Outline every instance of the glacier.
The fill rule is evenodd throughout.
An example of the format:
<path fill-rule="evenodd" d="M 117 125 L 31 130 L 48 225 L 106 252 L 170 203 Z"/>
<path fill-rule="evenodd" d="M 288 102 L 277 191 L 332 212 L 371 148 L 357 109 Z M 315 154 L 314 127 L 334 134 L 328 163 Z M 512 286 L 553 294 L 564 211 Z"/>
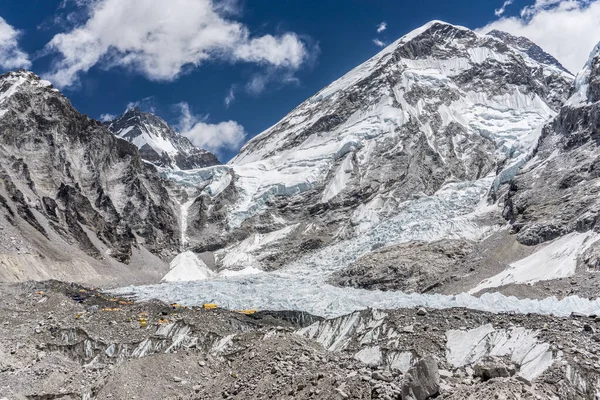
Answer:
<path fill-rule="evenodd" d="M 219 276 L 202 281 L 168 283 L 144 286 L 129 286 L 109 291 L 118 295 L 129 295 L 141 300 L 159 299 L 191 306 L 200 306 L 205 303 L 215 303 L 229 309 L 297 310 L 328 318 L 338 317 L 359 310 L 374 308 L 378 309 L 411 308 L 421 306 L 439 309 L 461 307 L 490 312 L 516 312 L 567 316 L 574 312 L 600 314 L 600 299 L 592 300 L 572 296 L 559 300 L 555 296 L 542 300 L 522 299 L 497 293 L 486 293 L 479 297 L 468 294 L 448 295 L 374 291 L 360 289 L 335 287 L 326 283 L 327 278 L 334 272 L 348 265 L 373 248 L 382 244 L 400 243 L 415 240 L 433 241 L 442 238 L 467 238 L 475 240 L 489 234 L 491 228 L 480 227 L 475 220 L 488 209 L 485 197 L 493 176 L 478 181 L 450 184 L 436 194 L 407 202 L 396 217 L 386 220 L 367 233 L 338 243 L 301 258 L 278 271 L 256 274 L 256 268 L 249 264 L 249 271 L 240 271 L 234 276 Z"/>

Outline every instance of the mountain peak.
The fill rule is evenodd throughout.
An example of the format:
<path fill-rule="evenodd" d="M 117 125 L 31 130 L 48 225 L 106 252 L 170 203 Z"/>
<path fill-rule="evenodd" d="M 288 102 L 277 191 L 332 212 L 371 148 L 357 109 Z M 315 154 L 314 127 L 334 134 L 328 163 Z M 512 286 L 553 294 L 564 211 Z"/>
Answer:
<path fill-rule="evenodd" d="M 27 82 L 29 84 L 37 87 L 53 89 L 52 83 L 46 80 L 44 80 L 33 72 L 22 69 L 15 71 L 10 71 L 1 75 L 0 76 L 0 100 L 7 94 L 13 94 L 23 84 Z"/>
<path fill-rule="evenodd" d="M 144 114 L 139 107 L 135 106 L 135 107 L 128 108 L 126 112 L 125 112 L 123 116 L 140 116 Z"/>
<path fill-rule="evenodd" d="M 427 33 L 431 34 L 436 33 L 441 34 L 441 37 L 448 38 L 455 37 L 457 33 L 470 33 L 475 34 L 471 30 L 463 26 L 455 25 L 439 20 L 433 20 L 420 27 L 415 29 L 402 37 L 393 44 L 396 46 L 409 42 L 412 40 L 417 38 L 422 35 Z"/>
<path fill-rule="evenodd" d="M 206 150 L 197 148 L 185 137 L 176 132 L 161 118 L 151 113 L 142 112 L 138 107 L 132 107 L 121 116 L 114 120 L 107 123 L 108 128 L 118 137 L 128 141 L 137 146 L 143 159 L 157 166 L 186 170 L 200 168 L 220 164 L 216 156 Z"/>

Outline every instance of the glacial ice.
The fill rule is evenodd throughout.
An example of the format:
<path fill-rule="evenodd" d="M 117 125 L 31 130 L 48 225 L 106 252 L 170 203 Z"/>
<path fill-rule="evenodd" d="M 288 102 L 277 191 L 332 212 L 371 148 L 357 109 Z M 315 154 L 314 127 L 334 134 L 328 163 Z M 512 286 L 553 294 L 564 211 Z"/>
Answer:
<path fill-rule="evenodd" d="M 555 297 L 539 300 L 510 297 L 497 293 L 487 293 L 478 298 L 468 294 L 451 295 L 428 295 L 413 293 L 370 291 L 361 289 L 336 287 L 326 283 L 327 278 L 335 271 L 345 267 L 376 246 L 415 240 L 433 241 L 443 238 L 461 238 L 478 239 L 490 232 L 476 223 L 479 211 L 487 206 L 484 200 L 493 177 L 488 177 L 479 181 L 450 184 L 434 195 L 409 201 L 401 206 L 398 215 L 385 220 L 369 231 L 352 239 L 343 241 L 309 255 L 302 257 L 279 271 L 234 277 L 216 277 L 212 279 L 194 282 L 165 283 L 157 285 L 125 287 L 112 291 L 117 294 L 132 294 L 141 300 L 157 298 L 170 302 L 177 302 L 191 306 L 214 302 L 228 309 L 300 310 L 324 317 L 336 317 L 369 308 L 389 309 L 398 308 L 410 308 L 422 306 L 439 309 L 462 307 L 491 312 L 516 312 L 568 316 L 574 311 L 592 314 L 600 314 L 600 299 L 590 300 L 572 296 L 559 300 Z"/>
<path fill-rule="evenodd" d="M 496 330 L 490 323 L 468 331 L 458 330 L 451 330 L 446 333 L 447 341 L 447 359 L 455 367 L 460 367 L 472 364 L 487 356 L 510 357 L 513 362 L 519 366 L 519 375 L 530 381 L 539 376 L 557 360 L 562 357 L 559 353 L 555 358 L 548 344 L 540 342 L 537 338 L 537 332 L 521 327 L 514 327 L 506 330 L 502 329 Z"/>
<path fill-rule="evenodd" d="M 595 57 L 600 57 L 600 43 L 598 43 L 594 50 L 591 53 L 589 59 L 583 69 L 577 74 L 575 81 L 575 89 L 571 97 L 567 102 L 566 105 L 574 106 L 575 107 L 587 103 L 589 99 L 587 94 L 590 82 L 592 70 L 593 61 Z"/>

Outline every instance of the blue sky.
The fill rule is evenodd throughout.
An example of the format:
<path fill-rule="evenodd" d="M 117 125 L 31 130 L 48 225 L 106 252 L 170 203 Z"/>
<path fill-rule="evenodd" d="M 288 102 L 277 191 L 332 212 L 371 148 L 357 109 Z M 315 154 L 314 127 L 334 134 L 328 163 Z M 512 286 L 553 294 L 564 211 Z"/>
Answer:
<path fill-rule="evenodd" d="M 325 86 L 379 51 L 381 43 L 388 43 L 435 18 L 471 28 L 495 27 L 530 37 L 575 72 L 595 43 L 600 40 L 600 0 L 508 0 L 502 13 L 503 0 L 423 0 L 419 1 L 377 0 L 168 0 L 4 0 L 0 5 L 0 71 L 25 67 L 49 79 L 67 95 L 78 110 L 95 118 L 108 114 L 119 115 L 132 103 L 154 112 L 185 133 L 196 143 L 217 152 L 223 161 L 229 159 L 244 142 L 275 123 L 296 106 Z"/>

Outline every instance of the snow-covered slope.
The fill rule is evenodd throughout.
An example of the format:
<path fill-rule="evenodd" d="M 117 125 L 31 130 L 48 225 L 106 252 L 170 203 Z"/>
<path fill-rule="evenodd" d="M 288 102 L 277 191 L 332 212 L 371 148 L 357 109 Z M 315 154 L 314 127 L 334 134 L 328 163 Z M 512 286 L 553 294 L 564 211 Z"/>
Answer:
<path fill-rule="evenodd" d="M 511 178 L 518 167 L 526 161 L 536 144 L 543 124 L 552 118 L 567 97 L 573 77 L 555 64 L 538 61 L 496 37 L 477 34 L 465 28 L 434 21 L 396 41 L 374 57 L 308 99 L 275 125 L 248 142 L 230 164 L 210 174 L 205 170 L 175 176 L 191 185 L 209 188 L 192 204 L 188 234 L 191 248 L 201 251 L 228 247 L 227 252 L 248 251 L 234 246 L 238 241 L 253 235 L 294 227 L 286 236 L 253 252 L 263 254 L 257 258 L 262 268 L 277 268 L 308 251 L 371 231 L 381 222 L 391 219 L 417 199 L 433 195 L 451 183 L 485 181 L 484 191 Z M 268 251 L 275 245 L 278 251 Z M 382 238 L 382 245 L 390 243 Z"/>
<path fill-rule="evenodd" d="M 215 155 L 205 150 L 196 147 L 186 138 L 177 133 L 162 119 L 152 114 L 142 112 L 137 108 L 132 108 L 118 118 L 107 123 L 108 128 L 118 137 L 124 139 L 137 146 L 143 158 L 159 167 L 165 167 L 185 170 L 212 166 L 220 163 Z"/>

